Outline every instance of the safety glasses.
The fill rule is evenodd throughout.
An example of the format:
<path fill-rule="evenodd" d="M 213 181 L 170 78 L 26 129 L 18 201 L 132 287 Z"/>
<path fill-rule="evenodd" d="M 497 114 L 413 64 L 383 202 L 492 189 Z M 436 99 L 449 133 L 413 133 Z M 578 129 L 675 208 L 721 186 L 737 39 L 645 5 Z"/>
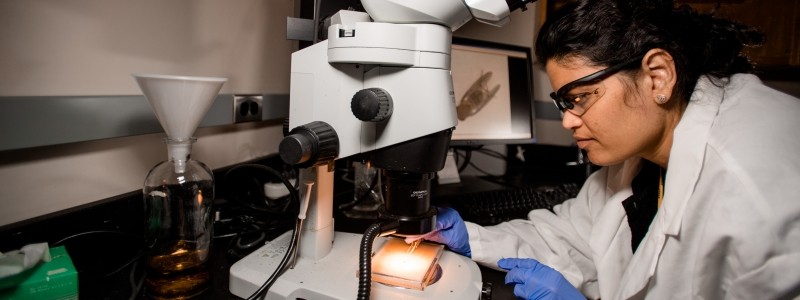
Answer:
<path fill-rule="evenodd" d="M 568 83 L 558 89 L 558 91 L 551 93 L 550 96 L 559 110 L 563 113 L 566 110 L 577 116 L 584 114 L 598 99 L 602 97 L 605 91 L 605 87 L 601 85 L 597 86 L 590 86 L 600 82 L 614 74 L 641 61 L 644 55 L 642 55 L 624 62 L 596 72 Z"/>

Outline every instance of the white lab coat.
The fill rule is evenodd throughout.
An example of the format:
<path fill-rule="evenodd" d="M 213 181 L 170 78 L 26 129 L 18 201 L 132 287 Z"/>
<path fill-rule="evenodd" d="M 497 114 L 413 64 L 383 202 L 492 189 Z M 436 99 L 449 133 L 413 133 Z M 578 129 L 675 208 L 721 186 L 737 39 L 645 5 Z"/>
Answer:
<path fill-rule="evenodd" d="M 546 210 L 531 210 L 528 220 L 516 220 L 489 227 L 467 224 L 473 260 L 494 268 L 500 258 L 520 257 L 537 259 L 559 271 L 589 298 L 621 299 L 788 299 L 800 297 L 800 132 L 800 100 L 766 87 L 753 75 L 738 74 L 723 89 L 714 85 L 706 77 L 701 79 L 675 132 L 668 168 L 663 203 L 634 255 L 631 249 L 631 232 L 621 202 L 632 194 L 630 183 L 639 170 L 640 160 L 634 159 L 599 170 L 587 180 L 577 197 L 555 207 L 553 213 Z"/>

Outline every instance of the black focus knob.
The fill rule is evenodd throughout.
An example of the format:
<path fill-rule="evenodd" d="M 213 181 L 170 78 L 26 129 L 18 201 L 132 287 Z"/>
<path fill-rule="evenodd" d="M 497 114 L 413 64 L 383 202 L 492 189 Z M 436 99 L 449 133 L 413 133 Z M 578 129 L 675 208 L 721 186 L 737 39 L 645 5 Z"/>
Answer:
<path fill-rule="evenodd" d="M 378 88 L 370 88 L 361 90 L 354 95 L 351 101 L 351 109 L 354 115 L 360 120 L 368 122 L 381 122 L 386 120 L 391 116 L 393 106 L 391 96 L 385 90 Z"/>
<path fill-rule="evenodd" d="M 300 167 L 307 167 L 327 164 L 338 156 L 339 148 L 338 136 L 333 128 L 327 123 L 320 121 L 316 121 L 292 129 L 279 145 L 279 154 L 283 161 L 288 164 Z"/>

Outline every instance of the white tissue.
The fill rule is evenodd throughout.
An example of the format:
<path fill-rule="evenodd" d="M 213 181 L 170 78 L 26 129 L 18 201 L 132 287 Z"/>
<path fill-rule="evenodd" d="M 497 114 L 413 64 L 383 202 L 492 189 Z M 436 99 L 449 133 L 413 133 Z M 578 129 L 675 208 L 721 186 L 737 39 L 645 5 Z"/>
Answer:
<path fill-rule="evenodd" d="M 18 250 L 10 251 L 6 253 L 0 253 L 0 279 L 6 278 L 22 272 L 36 266 L 41 262 L 48 262 L 52 259 L 50 255 L 48 243 L 36 243 L 27 245 Z"/>

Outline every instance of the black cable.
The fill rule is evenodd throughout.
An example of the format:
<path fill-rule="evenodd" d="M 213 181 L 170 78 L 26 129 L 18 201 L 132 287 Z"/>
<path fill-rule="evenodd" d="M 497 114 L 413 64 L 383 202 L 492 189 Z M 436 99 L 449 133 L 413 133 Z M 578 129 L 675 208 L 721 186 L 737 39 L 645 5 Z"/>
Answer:
<path fill-rule="evenodd" d="M 293 187 L 294 185 L 296 191 L 297 190 L 299 189 L 300 178 L 299 174 L 295 174 L 295 181 Z"/>
<path fill-rule="evenodd" d="M 236 247 L 238 249 L 248 249 L 256 245 L 262 244 L 263 240 L 267 237 L 266 236 L 265 230 L 261 229 L 258 225 L 254 224 L 250 224 L 251 227 L 255 228 L 255 230 L 245 231 L 241 231 L 241 235 L 237 234 L 237 236 L 231 241 L 235 241 Z M 246 244 L 242 244 L 242 237 L 251 233 L 259 233 L 259 236 L 255 239 Z"/>
<path fill-rule="evenodd" d="M 341 180 L 345 182 L 351 183 L 355 183 L 354 180 L 352 180 L 347 177 L 349 172 L 348 170 L 347 172 L 343 172 L 341 176 L 340 177 Z"/>
<path fill-rule="evenodd" d="M 372 247 L 375 238 L 383 233 L 394 233 L 399 225 L 398 220 L 386 223 L 374 223 L 367 229 L 362 237 L 359 252 L 359 283 L 357 299 L 360 300 L 369 300 L 371 289 L 371 267 Z"/>
<path fill-rule="evenodd" d="M 477 151 L 488 156 L 496 158 L 503 160 L 507 160 L 507 156 L 506 156 L 499 152 L 495 150 L 489 149 L 478 149 Z"/>
<path fill-rule="evenodd" d="M 217 235 L 216 230 L 213 239 L 220 239 L 232 237 L 236 238 L 240 235 L 248 235 L 254 233 L 263 233 L 267 232 L 281 229 L 281 225 L 279 220 L 272 220 L 268 223 L 262 222 L 254 222 L 238 221 L 236 225 L 240 225 L 244 226 L 244 228 L 234 233 L 230 233 Z M 248 216 L 240 216 L 236 218 L 248 217 L 253 218 Z M 226 222 L 222 220 L 216 222 Z M 234 222 L 233 218 L 232 220 L 228 222 Z M 233 226 L 232 224 L 227 226 Z"/>
<path fill-rule="evenodd" d="M 82 236 L 90 234 L 108 233 L 121 235 L 129 237 L 135 240 L 141 240 L 141 238 L 134 235 L 118 231 L 106 230 L 96 230 L 94 231 L 88 231 L 75 234 L 61 239 L 53 244 L 53 248 L 62 245 L 67 246 L 65 242 L 71 239 Z M 147 247 L 144 246 L 144 241 L 141 249 L 136 253 L 126 262 L 119 267 L 110 272 L 103 274 L 103 278 L 107 278 L 114 275 L 118 272 L 124 269 L 132 264 L 136 262 L 143 256 L 147 253 Z"/>
<path fill-rule="evenodd" d="M 470 163 L 472 154 L 472 149 L 464 149 L 465 151 L 464 157 L 464 161 L 458 168 L 458 173 L 459 173 L 463 172 Z M 454 149 L 454 153 L 456 154 L 456 157 L 459 157 L 459 153 L 457 149 Z"/>
<path fill-rule="evenodd" d="M 142 263 L 137 261 L 132 267 L 129 276 L 129 282 L 131 289 L 131 295 L 129 300 L 133 300 L 137 298 L 145 280 L 145 274 L 142 275 L 140 280 L 136 281 L 136 272 L 138 265 Z"/>
<path fill-rule="evenodd" d="M 350 202 L 339 205 L 339 209 L 343 210 L 347 210 L 363 202 L 369 196 L 373 193 L 376 186 L 379 180 L 380 172 L 376 172 L 375 176 L 373 178 L 368 190 L 357 198 Z"/>
<path fill-rule="evenodd" d="M 497 177 L 502 175 L 496 175 L 486 171 L 480 168 L 471 161 L 473 151 L 477 151 L 488 156 L 508 161 L 507 160 L 507 157 L 501 153 L 494 150 L 489 149 L 485 149 L 481 146 L 476 147 L 464 147 L 454 148 L 454 152 L 457 158 L 461 155 L 458 151 L 459 149 L 465 151 L 464 157 L 465 157 L 463 164 L 458 167 L 458 173 L 462 172 L 469 166 L 471 166 L 479 172 L 487 176 L 493 177 Z"/>
<path fill-rule="evenodd" d="M 252 168 L 265 167 L 261 165 L 247 164 L 235 167 L 227 171 L 223 176 L 223 180 L 230 189 L 238 192 L 229 191 L 226 199 L 230 201 L 255 211 L 263 213 L 282 214 L 287 210 L 291 202 L 289 198 L 283 197 L 276 199 L 267 198 L 264 194 L 264 184 L 254 177 L 248 178 L 234 182 L 237 178 L 231 174 L 243 168 Z M 254 204 L 240 199 L 241 193 L 245 193 L 244 197 L 257 197 L 260 201 L 257 203 L 263 203 L 263 207 L 254 205 Z M 273 169 L 274 173 L 270 172 L 272 175 L 285 180 L 285 176 Z M 290 191 L 295 190 L 299 180 L 299 176 L 295 177 L 295 185 L 287 188 Z"/>
<path fill-rule="evenodd" d="M 367 300 L 370 298 L 371 286 L 371 251 L 374 240 L 380 233 L 381 223 L 374 223 L 367 229 L 362 237 L 359 255 L 359 282 L 357 299 L 362 300 Z"/>
<path fill-rule="evenodd" d="M 273 205 L 268 204 L 269 202 L 264 199 L 266 204 L 268 208 L 262 208 L 242 200 L 235 196 L 233 196 L 227 199 L 231 201 L 252 210 L 264 213 L 280 213 L 284 212 L 288 208 L 289 200 L 282 203 L 278 203 Z"/>
<path fill-rule="evenodd" d="M 289 248 L 276 269 L 272 274 L 247 300 L 262 298 L 276 280 L 283 272 L 289 260 L 293 258 L 293 254 L 296 248 L 299 238 L 299 234 L 301 230 L 302 221 L 298 219 L 295 224 L 292 234 L 292 238 L 290 242 Z M 299 204 L 300 202 L 299 196 L 297 191 L 287 179 L 282 174 L 271 168 L 266 166 L 253 164 L 243 164 L 230 169 L 230 170 L 225 173 L 225 177 L 235 170 L 243 168 L 253 168 L 266 171 L 276 177 L 280 179 L 289 191 L 291 199 L 292 200 Z"/>
<path fill-rule="evenodd" d="M 246 300 L 263 299 L 270 287 L 275 283 L 277 279 L 285 270 L 288 264 L 288 262 L 294 259 L 294 252 L 296 249 L 299 239 L 299 233 L 301 230 L 302 220 L 298 219 L 294 228 L 291 241 L 289 247 L 283 257 L 275 271 L 271 275 L 251 296 Z"/>

